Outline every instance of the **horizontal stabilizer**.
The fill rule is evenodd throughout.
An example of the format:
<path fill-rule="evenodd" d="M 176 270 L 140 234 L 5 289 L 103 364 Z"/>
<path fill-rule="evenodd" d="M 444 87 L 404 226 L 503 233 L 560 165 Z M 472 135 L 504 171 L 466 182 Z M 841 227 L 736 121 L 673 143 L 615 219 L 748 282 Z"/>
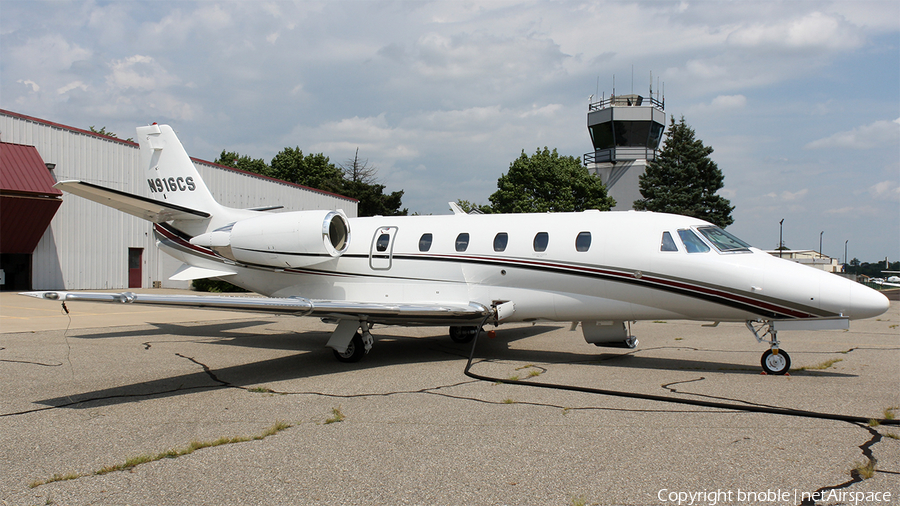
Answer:
<path fill-rule="evenodd" d="M 236 274 L 236 273 L 228 271 L 210 269 L 184 264 L 168 279 L 174 281 L 188 281 L 207 278 L 228 276 Z"/>
<path fill-rule="evenodd" d="M 210 214 L 206 212 L 192 209 L 104 187 L 81 181 L 63 181 L 54 185 L 54 187 L 146 220 L 156 223 L 160 223 L 175 220 L 184 220 L 209 218 Z"/>

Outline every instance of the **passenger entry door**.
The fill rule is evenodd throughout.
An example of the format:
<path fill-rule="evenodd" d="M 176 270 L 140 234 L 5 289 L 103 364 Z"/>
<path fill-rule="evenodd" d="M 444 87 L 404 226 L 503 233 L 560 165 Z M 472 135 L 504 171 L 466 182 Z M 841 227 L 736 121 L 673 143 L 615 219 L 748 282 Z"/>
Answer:
<path fill-rule="evenodd" d="M 397 227 L 389 226 L 378 228 L 375 233 L 371 244 L 369 260 L 370 266 L 373 270 L 387 270 L 391 268 L 392 262 L 392 254 L 395 236 L 397 231 Z"/>

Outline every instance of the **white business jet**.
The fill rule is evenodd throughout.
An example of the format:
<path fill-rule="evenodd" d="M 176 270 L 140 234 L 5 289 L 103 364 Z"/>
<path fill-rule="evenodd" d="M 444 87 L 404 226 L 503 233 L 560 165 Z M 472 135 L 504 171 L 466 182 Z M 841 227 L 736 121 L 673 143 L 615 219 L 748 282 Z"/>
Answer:
<path fill-rule="evenodd" d="M 635 346 L 638 342 L 628 331 L 630 321 L 672 319 L 745 322 L 758 342 L 770 345 L 760 361 L 766 373 L 783 374 L 791 367 L 789 355 L 779 348 L 779 330 L 848 328 L 848 320 L 878 316 L 890 307 L 887 299 L 876 291 L 827 272 L 772 257 L 706 221 L 675 215 L 633 211 L 530 214 L 469 215 L 453 205 L 454 215 L 349 218 L 341 211 L 320 210 L 276 213 L 223 207 L 214 200 L 171 127 L 154 124 L 136 129 L 150 197 L 130 194 L 80 181 L 62 181 L 56 187 L 153 222 L 159 247 L 184 263 L 171 279 L 220 278 L 267 297 L 194 296 L 43 291 L 26 294 L 46 299 L 184 306 L 320 317 L 337 324 L 327 343 L 340 361 L 355 362 L 371 349 L 373 324 L 450 325 L 450 335 L 457 342 L 469 342 L 484 325 L 536 321 L 580 322 L 586 342 L 601 346 Z"/>

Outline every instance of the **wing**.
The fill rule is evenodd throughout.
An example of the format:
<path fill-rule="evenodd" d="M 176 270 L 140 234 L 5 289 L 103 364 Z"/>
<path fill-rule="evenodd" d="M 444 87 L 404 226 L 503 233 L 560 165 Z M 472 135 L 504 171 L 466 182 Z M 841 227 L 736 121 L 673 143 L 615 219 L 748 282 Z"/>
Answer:
<path fill-rule="evenodd" d="M 492 313 L 490 309 L 478 303 L 459 304 L 427 303 L 390 304 L 344 301 L 314 300 L 298 297 L 278 298 L 254 296 L 161 295 L 157 294 L 79 292 L 52 291 L 21 292 L 20 295 L 56 301 L 77 301 L 142 304 L 169 307 L 187 307 L 273 314 L 285 314 L 343 319 L 365 318 L 373 322 L 392 323 L 433 323 L 478 321 Z"/>
<path fill-rule="evenodd" d="M 153 199 L 108 188 L 81 181 L 62 181 L 53 186 L 95 202 L 111 207 L 132 215 L 155 223 L 159 223 L 174 220 L 210 218 L 209 213 L 159 201 Z"/>

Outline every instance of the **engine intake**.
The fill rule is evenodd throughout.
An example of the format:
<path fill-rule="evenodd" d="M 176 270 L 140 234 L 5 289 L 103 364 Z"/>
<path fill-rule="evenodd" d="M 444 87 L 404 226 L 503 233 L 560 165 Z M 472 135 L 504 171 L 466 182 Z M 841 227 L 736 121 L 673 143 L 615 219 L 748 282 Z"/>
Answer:
<path fill-rule="evenodd" d="M 350 240 L 349 220 L 342 211 L 317 210 L 313 211 L 300 211 L 266 215 L 242 220 L 228 226 L 190 239 L 192 244 L 209 248 L 222 257 L 242 263 L 284 268 L 305 267 L 325 262 L 341 256 L 347 250 Z"/>

